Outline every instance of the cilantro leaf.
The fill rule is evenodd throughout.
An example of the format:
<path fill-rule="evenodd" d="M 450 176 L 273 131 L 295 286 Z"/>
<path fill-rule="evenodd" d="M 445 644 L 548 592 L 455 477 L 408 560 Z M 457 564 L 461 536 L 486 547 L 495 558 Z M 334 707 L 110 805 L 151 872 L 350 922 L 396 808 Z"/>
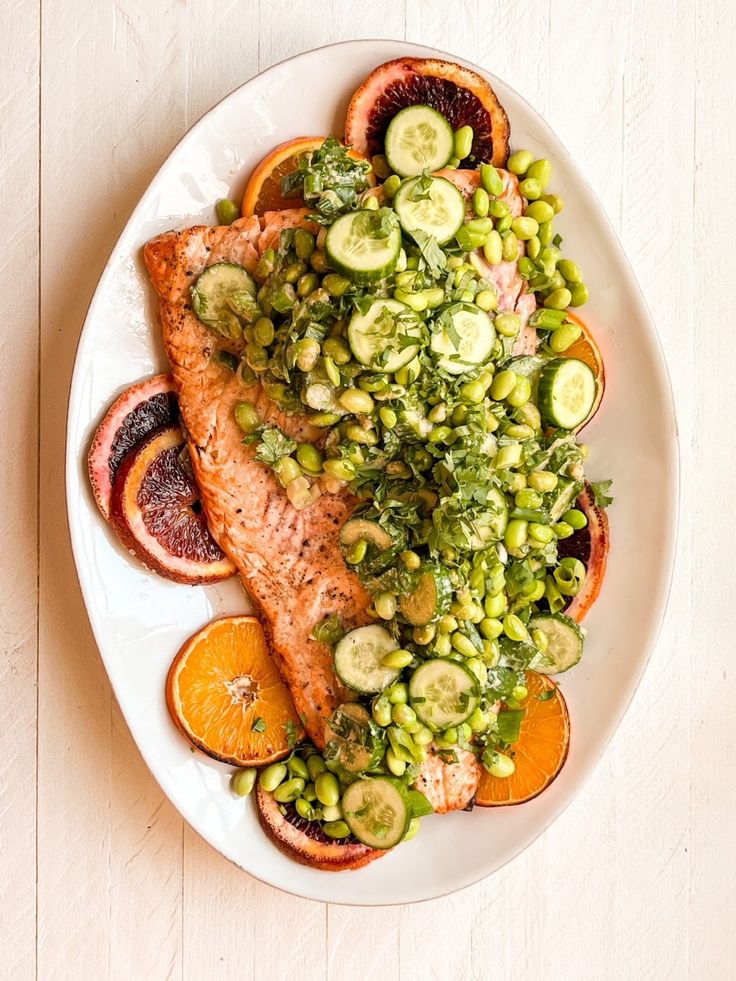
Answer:
<path fill-rule="evenodd" d="M 433 278 L 439 278 L 446 267 L 447 259 L 445 254 L 442 250 L 434 237 L 419 229 L 412 231 L 412 236 L 416 242 L 429 271 Z"/>
<path fill-rule="evenodd" d="M 605 508 L 613 503 L 614 498 L 609 495 L 612 483 L 612 479 L 598 482 L 591 482 L 590 486 L 593 492 L 595 502 L 598 507 Z"/>
<path fill-rule="evenodd" d="M 297 445 L 295 441 L 288 437 L 277 428 L 273 427 L 263 429 L 260 434 L 260 443 L 256 451 L 256 457 L 259 461 L 267 464 L 272 467 L 282 458 L 289 455 L 296 450 Z"/>
<path fill-rule="evenodd" d="M 522 709 L 503 709 L 498 713 L 497 720 L 498 736 L 502 742 L 509 744 L 518 741 L 520 734 L 520 727 L 526 711 Z"/>

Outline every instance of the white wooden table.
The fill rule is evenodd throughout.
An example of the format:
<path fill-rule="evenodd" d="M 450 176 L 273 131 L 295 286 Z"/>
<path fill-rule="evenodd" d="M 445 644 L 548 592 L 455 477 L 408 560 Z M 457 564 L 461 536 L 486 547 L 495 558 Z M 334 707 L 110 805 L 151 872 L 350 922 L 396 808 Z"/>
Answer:
<path fill-rule="evenodd" d="M 476 0 L 374 0 L 366 4 L 337 0 L 4 0 L 0 7 L 0 187 L 4 231 L 0 454 L 3 482 L 0 702 L 0 976 L 14 979 L 165 979 L 442 979 L 723 979 L 735 976 L 736 950 L 736 743 L 733 414 L 734 342 L 734 50 L 736 7 L 732 0 Z M 184 825 L 148 773 L 116 708 L 87 624 L 68 545 L 62 475 L 66 400 L 76 342 L 93 288 L 131 209 L 173 144 L 206 109 L 255 72 L 302 49 L 353 37 L 401 37 L 455 51 L 506 78 L 544 114 L 583 167 L 617 228 L 658 323 L 678 401 L 683 477 L 679 556 L 669 613 L 643 684 L 594 777 L 563 817 L 522 856 L 490 879 L 456 896 L 415 907 L 370 910 L 329 907 L 288 897 L 237 872 Z"/>

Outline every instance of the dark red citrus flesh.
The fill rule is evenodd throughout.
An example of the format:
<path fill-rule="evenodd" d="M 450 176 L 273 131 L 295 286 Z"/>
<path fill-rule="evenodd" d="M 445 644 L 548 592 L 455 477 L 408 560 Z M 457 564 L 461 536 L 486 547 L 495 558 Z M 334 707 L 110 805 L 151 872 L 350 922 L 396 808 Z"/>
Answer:
<path fill-rule="evenodd" d="M 582 589 L 571 601 L 565 610 L 566 614 L 577 621 L 581 622 L 599 595 L 605 574 L 610 542 L 608 519 L 605 510 L 596 505 L 594 494 L 588 483 L 578 498 L 577 507 L 584 512 L 588 520 L 586 527 L 576 532 L 571 536 L 558 542 L 558 554 L 560 558 L 571 556 L 577 558 L 586 565 L 586 577 Z"/>
<path fill-rule="evenodd" d="M 112 488 L 120 464 L 127 453 L 146 438 L 151 432 L 163 426 L 177 423 L 179 418 L 178 404 L 171 376 L 161 374 L 145 380 L 129 388 L 114 402 L 97 429 L 93 438 L 88 457 L 88 469 L 91 484 L 96 501 L 104 517 L 109 519 Z"/>
<path fill-rule="evenodd" d="M 174 581 L 193 584 L 218 581 L 233 576 L 235 569 L 210 534 L 200 501 L 197 485 L 186 462 L 186 444 L 181 430 L 175 426 L 159 428 L 128 452 L 119 465 L 111 498 L 111 521 L 121 541 L 151 569 Z"/>
<path fill-rule="evenodd" d="M 389 852 L 373 849 L 359 842 L 354 838 L 332 839 L 325 835 L 317 822 L 309 822 L 299 817 L 292 804 L 284 805 L 284 813 L 271 794 L 258 787 L 256 797 L 259 820 L 263 828 L 279 848 L 291 858 L 303 864 L 326 871 L 337 871 L 359 868 Z"/>
<path fill-rule="evenodd" d="M 385 132 L 392 118 L 404 107 L 420 104 L 428 105 L 442 114 L 454 129 L 467 125 L 472 126 L 474 135 L 470 156 L 461 162 L 462 167 L 473 169 L 483 162 L 492 162 L 497 166 L 505 165 L 508 154 L 508 120 L 490 85 L 476 73 L 462 66 L 438 60 L 405 58 L 386 63 L 375 70 L 355 93 L 348 109 L 346 125 L 346 142 L 368 157 L 383 152 Z"/>

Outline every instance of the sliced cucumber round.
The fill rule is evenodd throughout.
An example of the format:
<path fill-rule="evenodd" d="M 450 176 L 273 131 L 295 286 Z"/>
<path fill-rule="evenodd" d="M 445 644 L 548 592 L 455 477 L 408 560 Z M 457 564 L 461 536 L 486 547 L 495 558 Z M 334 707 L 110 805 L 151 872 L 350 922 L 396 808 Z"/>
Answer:
<path fill-rule="evenodd" d="M 540 411 L 545 422 L 553 426 L 569 430 L 574 429 L 582 424 L 590 414 L 596 399 L 596 383 L 595 374 L 589 366 L 580 360 L 572 358 L 561 358 L 549 361 L 540 374 L 538 386 L 538 401 Z"/>
<path fill-rule="evenodd" d="M 584 644 L 584 635 L 576 622 L 562 613 L 539 614 L 531 618 L 528 625 L 530 631 L 539 630 L 546 636 L 548 646 L 544 654 L 534 658 L 529 667 L 541 674 L 552 675 L 565 672 L 578 663 L 583 654 Z"/>
<path fill-rule="evenodd" d="M 418 231 L 434 237 L 439 245 L 444 245 L 452 239 L 463 224 L 465 216 L 465 204 L 462 194 L 450 181 L 439 177 L 417 177 L 403 183 L 394 197 L 393 206 L 404 232 L 412 236 Z"/>
<path fill-rule="evenodd" d="M 384 142 L 386 158 L 392 170 L 401 177 L 412 177 L 420 175 L 425 170 L 439 170 L 447 165 L 454 153 L 454 132 L 447 119 L 434 109 L 425 105 L 413 105 L 403 109 L 394 116 L 387 129 Z"/>
<path fill-rule="evenodd" d="M 448 612 L 452 594 L 452 584 L 447 570 L 441 566 L 428 564 L 419 569 L 414 590 L 400 598 L 400 609 L 405 618 L 414 626 L 423 626 Z"/>
<path fill-rule="evenodd" d="M 341 681 L 350 688 L 363 694 L 373 694 L 381 692 L 391 685 L 398 677 L 399 673 L 397 669 L 383 666 L 381 662 L 385 655 L 398 649 L 399 645 L 386 629 L 378 625 L 368 625 L 350 631 L 337 643 L 334 653 L 334 662 L 335 670 Z"/>
<path fill-rule="evenodd" d="M 191 288 L 191 297 L 192 309 L 199 320 L 212 329 L 227 337 L 238 339 L 242 334 L 242 327 L 236 315 L 236 310 L 244 305 L 236 302 L 239 298 L 247 300 L 249 305 L 255 303 L 257 286 L 253 278 L 244 267 L 232 262 L 220 262 L 207 267 L 200 275 Z"/>
<path fill-rule="evenodd" d="M 386 746 L 383 732 L 372 719 L 366 708 L 358 703 L 344 703 L 333 712 L 327 727 L 326 757 L 334 760 L 350 773 L 362 773 L 377 766 L 383 758 Z"/>
<path fill-rule="evenodd" d="M 496 336 L 495 328 L 488 314 L 471 304 L 459 302 L 446 308 L 437 319 L 439 330 L 432 334 L 430 345 L 432 350 L 440 356 L 439 365 L 448 373 L 458 375 L 485 363 L 491 355 Z"/>
<path fill-rule="evenodd" d="M 385 850 L 393 847 L 400 842 L 407 830 L 412 814 L 406 788 L 401 782 L 393 778 L 380 776 L 356 781 L 345 790 L 342 799 L 342 807 L 345 820 L 354 836 L 362 843 L 372 848 Z"/>
<path fill-rule="evenodd" d="M 446 658 L 434 658 L 423 663 L 412 674 L 409 683 L 409 701 L 419 720 L 434 731 L 442 731 L 449 727 L 460 725 L 474 712 L 480 701 L 480 690 L 477 678 L 463 663 Z"/>
<path fill-rule="evenodd" d="M 416 313 L 403 303 L 393 299 L 375 299 L 366 313 L 354 312 L 348 327 L 348 340 L 353 354 L 360 363 L 377 371 L 392 373 L 409 363 L 418 353 L 422 327 Z M 410 342 L 416 338 L 416 345 Z"/>
<path fill-rule="evenodd" d="M 401 232 L 398 223 L 386 234 L 377 212 L 365 209 L 348 213 L 337 219 L 329 229 L 325 242 L 326 253 L 330 263 L 336 270 L 358 284 L 368 284 L 386 277 L 394 270 L 401 247 Z"/>

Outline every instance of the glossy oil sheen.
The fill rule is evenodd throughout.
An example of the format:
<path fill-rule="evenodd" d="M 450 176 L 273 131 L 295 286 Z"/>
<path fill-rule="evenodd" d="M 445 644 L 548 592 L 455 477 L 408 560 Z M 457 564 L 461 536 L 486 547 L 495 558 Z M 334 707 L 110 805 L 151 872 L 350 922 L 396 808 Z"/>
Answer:
<path fill-rule="evenodd" d="M 676 426 L 666 368 L 652 321 L 622 250 L 596 198 L 555 135 L 531 107 L 503 82 L 488 75 L 509 115 L 513 147 L 527 147 L 553 161 L 555 190 L 566 199 L 566 210 L 556 221 L 572 257 L 582 257 L 592 299 L 583 311 L 601 346 L 608 385 L 602 408 L 584 435 L 591 448 L 587 469 L 592 479 L 613 478 L 614 505 L 610 510 L 612 549 L 602 595 L 584 623 L 589 632 L 586 654 L 578 666 L 560 679 L 573 722 L 570 755 L 561 775 L 542 796 L 522 806 L 426 818 L 416 839 L 358 872 L 325 873 L 298 865 L 276 850 L 259 828 L 252 800 L 236 799 L 228 789 L 229 769 L 195 753 L 170 722 L 162 693 L 170 661 L 187 637 L 214 616 L 246 612 L 248 603 L 236 581 L 208 588 L 179 586 L 148 573 L 124 552 L 98 514 L 86 478 L 86 451 L 97 421 L 114 396 L 131 383 L 166 367 L 156 324 L 156 303 L 140 262 L 141 245 L 161 230 L 214 220 L 214 201 L 242 193 L 245 175 L 276 144 L 304 133 L 339 133 L 349 94 L 376 65 L 401 55 L 455 57 L 403 42 L 355 41 L 314 50 L 269 69 L 227 97 L 192 128 L 159 171 L 124 230 L 98 286 L 81 336 L 70 398 L 67 439 L 67 482 L 69 523 L 80 582 L 94 633 L 113 688 L 138 747 L 162 788 L 187 821 L 220 852 L 258 878 L 290 892 L 325 901 L 372 905 L 404 903 L 440 896 L 481 879 L 522 851 L 561 811 L 581 787 L 621 719 L 641 675 L 664 612 L 673 558 L 678 489 Z"/>

